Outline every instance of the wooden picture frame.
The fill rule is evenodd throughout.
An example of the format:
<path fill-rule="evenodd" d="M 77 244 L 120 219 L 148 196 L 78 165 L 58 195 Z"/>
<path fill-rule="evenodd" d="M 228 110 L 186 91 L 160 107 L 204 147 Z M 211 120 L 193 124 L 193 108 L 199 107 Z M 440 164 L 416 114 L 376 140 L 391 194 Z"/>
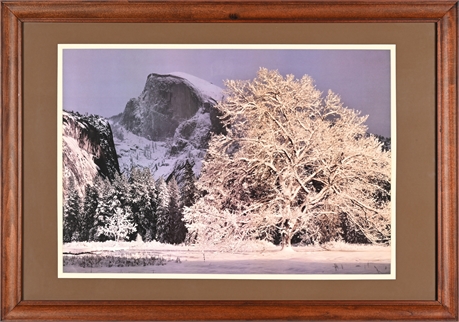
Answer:
<path fill-rule="evenodd" d="M 2 160 L 1 181 L 2 185 L 1 200 L 1 318 L 5 320 L 222 320 L 458 320 L 458 270 L 457 266 L 458 218 L 458 166 L 457 69 L 458 1 L 440 1 L 408 0 L 396 2 L 382 1 L 292 1 L 284 3 L 280 1 L 186 1 L 136 3 L 120 2 L 46 1 L 2 1 L 2 98 L 1 121 L 2 133 L 1 156 Z M 23 220 L 23 91 L 22 74 L 23 24 L 29 22 L 156 22 L 169 23 L 242 22 L 246 23 L 319 22 L 325 23 L 342 22 L 412 22 L 435 23 L 437 40 L 436 83 L 437 94 L 436 117 L 436 190 L 436 235 L 436 300 L 375 300 L 305 301 L 301 300 L 263 301 L 234 300 L 226 301 L 193 300 L 129 301 L 23 301 Z"/>

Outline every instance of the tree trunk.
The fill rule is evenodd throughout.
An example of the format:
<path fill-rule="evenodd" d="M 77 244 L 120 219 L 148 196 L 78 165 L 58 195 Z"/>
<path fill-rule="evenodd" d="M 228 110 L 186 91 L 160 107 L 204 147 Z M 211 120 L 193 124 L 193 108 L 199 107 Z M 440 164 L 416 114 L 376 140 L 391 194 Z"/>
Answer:
<path fill-rule="evenodd" d="M 286 232 L 285 230 L 282 234 L 281 240 L 281 244 L 282 248 L 280 249 L 282 250 L 286 247 L 288 249 L 292 248 L 291 247 L 291 240 L 293 236 L 292 237 L 291 232 Z"/>
<path fill-rule="evenodd" d="M 291 241 L 293 237 L 293 228 L 288 218 L 283 223 L 283 228 L 281 232 L 281 246 L 282 246 L 281 250 L 282 250 L 286 247 L 288 248 L 286 249 L 291 249 Z M 288 205 L 285 211 L 289 216 L 290 214 L 291 208 Z"/>

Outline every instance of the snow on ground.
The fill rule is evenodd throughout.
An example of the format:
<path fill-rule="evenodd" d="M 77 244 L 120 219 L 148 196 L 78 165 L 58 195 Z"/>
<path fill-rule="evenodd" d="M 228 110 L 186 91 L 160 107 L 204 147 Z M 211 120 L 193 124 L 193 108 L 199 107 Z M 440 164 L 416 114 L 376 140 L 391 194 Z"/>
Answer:
<path fill-rule="evenodd" d="M 88 243 L 81 242 L 64 244 L 63 253 L 77 253 L 92 252 L 102 255 L 112 254 L 128 256 L 158 256 L 165 259 L 165 265 L 126 267 L 107 267 L 85 268 L 74 266 L 64 266 L 64 272 L 69 273 L 167 273 L 194 274 L 386 274 L 390 274 L 391 247 L 387 246 L 365 245 L 349 245 L 340 243 L 330 244 L 323 246 L 303 246 L 281 251 L 280 247 L 270 244 L 265 244 L 255 250 L 233 253 L 220 252 L 216 250 L 209 250 L 203 251 L 199 248 L 194 246 L 174 245 L 167 245 L 154 242 L 149 243 L 135 242 L 122 242 Z"/>

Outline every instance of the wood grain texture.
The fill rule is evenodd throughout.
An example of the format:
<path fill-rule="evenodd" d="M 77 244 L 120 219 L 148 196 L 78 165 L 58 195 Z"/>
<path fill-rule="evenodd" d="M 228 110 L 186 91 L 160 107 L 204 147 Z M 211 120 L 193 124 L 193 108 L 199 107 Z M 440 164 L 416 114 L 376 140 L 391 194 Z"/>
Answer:
<path fill-rule="evenodd" d="M 438 156 L 437 172 L 438 176 L 438 193 L 437 240 L 439 248 L 437 252 L 438 259 L 437 264 L 437 289 L 439 301 L 446 307 L 456 313 L 458 304 L 457 297 L 457 276 L 457 243 L 458 207 L 457 202 L 458 170 L 458 159 L 457 150 L 458 146 L 457 131 L 457 108 L 458 104 L 457 97 L 457 64 L 458 60 L 457 51 L 457 10 L 450 10 L 437 26 L 438 43 L 437 80 L 437 112 L 439 133 L 437 142 Z"/>
<path fill-rule="evenodd" d="M 21 304 L 7 317 L 14 320 L 24 320 L 32 318 L 43 320 L 58 320 L 69 318 L 79 320 L 85 317 L 95 321 L 132 320 L 144 321 L 153 320 L 167 321 L 198 320 L 207 320 L 211 321 L 226 320 L 335 320 L 347 321 L 352 320 L 437 320 L 444 321 L 452 318 L 451 314 L 435 301 L 398 302 L 350 301 L 308 301 L 167 301 L 150 301 L 140 302 L 118 301 L 109 302 L 99 301 L 93 301 L 86 303 L 77 301 L 69 302 L 51 302 L 29 301 Z"/>
<path fill-rule="evenodd" d="M 148 320 L 174 321 L 181 320 L 426 320 L 457 320 L 458 314 L 457 228 L 458 192 L 457 37 L 457 1 L 420 1 L 416 0 L 384 1 L 359 0 L 351 1 L 182 1 L 127 2 L 123 1 L 26 1 L 2 1 L 2 59 L 1 154 L 1 318 L 7 320 L 93 320 L 97 321 Z M 433 301 L 22 301 L 22 124 L 22 83 L 21 78 L 22 52 L 22 26 L 24 22 L 249 22 L 437 22 L 437 215 L 437 298 Z"/>
<path fill-rule="evenodd" d="M 44 2 L 11 2 L 5 3 L 19 19 L 31 22 L 95 22 L 99 21 L 110 22 L 227 22 L 235 21 L 242 22 L 345 22 L 363 21 L 367 22 L 398 21 L 415 21 L 434 22 L 439 20 L 454 5 L 455 1 L 419 2 L 412 1 L 395 3 L 387 1 L 362 2 L 336 1 L 326 3 L 302 1 L 286 1 L 280 2 L 270 1 L 262 5 L 256 1 L 166 1 L 116 2 L 109 5 L 105 2 L 92 1 L 89 6 L 87 2 L 66 1 L 54 3 Z"/>
<path fill-rule="evenodd" d="M 2 316 L 13 309 L 21 299 L 22 289 L 21 285 L 22 277 L 22 243 L 21 239 L 22 213 L 22 174 L 21 170 L 22 154 L 21 99 L 20 90 L 22 73 L 20 64 L 21 58 L 20 44 L 21 24 L 10 10 L 2 10 L 2 86 L 1 131 L 2 135 L 1 150 L 1 188 L 1 234 L 2 238 L 1 259 L 1 281 L 2 288 L 1 292 L 2 300 L 1 306 Z"/>

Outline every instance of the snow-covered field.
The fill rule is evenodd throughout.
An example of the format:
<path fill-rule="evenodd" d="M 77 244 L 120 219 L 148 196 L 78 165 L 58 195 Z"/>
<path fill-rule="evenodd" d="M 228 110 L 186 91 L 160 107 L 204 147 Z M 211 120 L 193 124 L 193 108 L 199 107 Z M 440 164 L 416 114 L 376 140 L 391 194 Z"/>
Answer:
<path fill-rule="evenodd" d="M 80 242 L 64 244 L 63 253 L 81 254 L 63 256 L 118 256 L 132 258 L 152 257 L 162 259 L 151 266 L 109 267 L 82 267 L 75 265 L 68 265 L 63 267 L 65 273 L 155 273 L 190 274 L 389 274 L 391 269 L 391 247 L 387 246 L 363 245 L 352 245 L 341 243 L 331 243 L 324 246 L 304 246 L 281 250 L 280 247 L 268 243 L 255 245 L 242 252 L 231 253 L 214 250 L 203 250 L 195 246 L 173 245 L 161 244 L 157 242 L 144 243 L 140 242 L 119 242 L 91 243 Z"/>

